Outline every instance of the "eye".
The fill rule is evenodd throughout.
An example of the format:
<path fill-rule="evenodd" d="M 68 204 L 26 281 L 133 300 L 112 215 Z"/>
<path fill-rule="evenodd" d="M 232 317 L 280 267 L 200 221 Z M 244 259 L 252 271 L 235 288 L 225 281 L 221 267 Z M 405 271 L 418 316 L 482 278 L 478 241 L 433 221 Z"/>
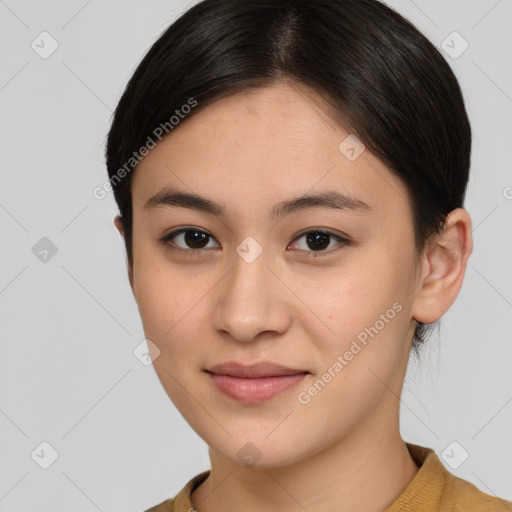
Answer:
<path fill-rule="evenodd" d="M 173 250 L 181 250 L 191 252 L 199 252 L 204 249 L 221 247 L 219 243 L 209 245 L 215 240 L 213 236 L 199 228 L 188 227 L 175 230 L 163 236 L 159 241 L 165 246 Z M 310 229 L 296 237 L 290 246 L 298 240 L 304 238 L 304 242 L 297 247 L 301 251 L 313 253 L 325 253 L 329 254 L 335 251 L 328 250 L 333 246 L 350 244 L 349 240 L 332 232 L 318 229 L 312 230 Z M 319 256 L 324 254 L 313 254 Z"/>
<path fill-rule="evenodd" d="M 309 230 L 296 237 L 294 241 L 300 240 L 304 238 L 304 242 L 299 244 L 299 250 L 316 253 L 330 253 L 334 251 L 326 251 L 326 249 L 332 248 L 333 245 L 346 245 L 350 243 L 349 240 L 341 236 L 328 231 L 320 230 Z M 338 244 L 331 245 L 333 242 L 338 242 Z"/>
<path fill-rule="evenodd" d="M 212 247 L 213 246 L 208 246 L 209 239 L 214 240 L 212 236 L 206 232 L 196 228 L 182 228 L 164 235 L 159 241 L 173 250 L 200 250 Z M 220 247 L 218 243 L 216 247 Z"/>

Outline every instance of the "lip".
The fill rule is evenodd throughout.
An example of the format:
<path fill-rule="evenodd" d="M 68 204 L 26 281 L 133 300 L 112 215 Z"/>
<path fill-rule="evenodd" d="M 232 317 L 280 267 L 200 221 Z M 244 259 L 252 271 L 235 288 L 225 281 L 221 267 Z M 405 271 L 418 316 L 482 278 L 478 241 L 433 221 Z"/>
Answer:
<path fill-rule="evenodd" d="M 230 361 L 214 366 L 207 369 L 208 372 L 220 375 L 228 375 L 233 377 L 246 378 L 257 378 L 294 375 L 305 373 L 310 373 L 306 370 L 302 369 L 293 369 L 274 363 L 265 361 L 249 365 L 245 365 L 234 361 Z"/>
<path fill-rule="evenodd" d="M 301 369 L 294 369 L 270 362 L 262 362 L 249 365 L 245 365 L 230 361 L 210 368 L 206 370 L 218 390 L 230 397 L 242 403 L 260 403 L 270 399 L 296 385 L 306 377 L 311 372 Z"/>

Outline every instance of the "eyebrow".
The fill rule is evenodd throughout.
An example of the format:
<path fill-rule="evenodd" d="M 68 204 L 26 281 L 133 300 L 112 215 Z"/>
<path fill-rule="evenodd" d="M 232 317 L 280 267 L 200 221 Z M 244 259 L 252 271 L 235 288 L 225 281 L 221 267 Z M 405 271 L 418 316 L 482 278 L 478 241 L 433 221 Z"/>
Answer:
<path fill-rule="evenodd" d="M 372 207 L 361 200 L 336 191 L 326 191 L 313 194 L 307 194 L 288 200 L 279 203 L 273 206 L 270 212 L 270 219 L 277 220 L 291 213 L 311 208 L 333 209 L 347 211 L 352 211 L 366 213 L 373 211 Z M 145 202 L 144 209 L 150 209 L 158 207 L 179 207 L 191 209 L 212 214 L 216 216 L 224 216 L 226 211 L 225 206 L 207 198 L 198 195 L 169 188 L 165 188 Z"/>

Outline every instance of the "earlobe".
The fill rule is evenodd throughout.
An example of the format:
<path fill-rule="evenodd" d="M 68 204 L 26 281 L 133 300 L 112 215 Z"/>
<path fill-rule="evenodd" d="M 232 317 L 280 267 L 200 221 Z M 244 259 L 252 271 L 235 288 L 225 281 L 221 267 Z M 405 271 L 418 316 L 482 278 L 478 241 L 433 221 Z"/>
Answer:
<path fill-rule="evenodd" d="M 121 235 L 122 236 L 124 236 L 124 232 L 122 220 L 120 215 L 118 215 L 114 218 L 114 222 L 115 226 Z"/>
<path fill-rule="evenodd" d="M 468 260 L 473 248 L 470 217 L 466 210 L 459 208 L 449 213 L 442 231 L 427 248 L 423 263 L 423 271 L 418 284 L 412 312 L 413 318 L 418 321 L 427 324 L 436 322 L 448 310 L 455 300 L 461 288 L 463 281 Z"/>

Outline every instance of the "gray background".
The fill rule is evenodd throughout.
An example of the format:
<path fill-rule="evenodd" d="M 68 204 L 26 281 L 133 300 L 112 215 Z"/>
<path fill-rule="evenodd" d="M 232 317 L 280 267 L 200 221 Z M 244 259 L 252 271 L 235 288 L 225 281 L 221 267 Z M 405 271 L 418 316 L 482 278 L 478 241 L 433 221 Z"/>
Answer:
<path fill-rule="evenodd" d="M 210 467 L 206 445 L 186 424 L 165 394 L 151 366 L 146 366 L 132 353 L 145 339 L 126 275 L 124 247 L 112 221 L 117 211 L 112 195 L 97 201 L 91 192 L 107 180 L 103 152 L 111 115 L 126 83 L 152 42 L 192 1 L 61 0 L 57 1 L 0 0 L 0 135 L 1 153 L 0 222 L 1 227 L 0 306 L 0 511 L 140 511 L 177 493 L 192 476 Z M 512 499 L 511 441 L 512 404 L 510 320 L 512 316 L 512 175 L 510 168 L 512 101 L 512 2 L 508 0 L 403 0 L 388 3 L 415 23 L 444 53 L 461 81 L 474 131 L 473 167 L 466 207 L 472 216 L 475 247 L 462 291 L 442 323 L 440 335 L 433 338 L 420 363 L 411 360 L 404 391 L 401 422 L 404 439 L 434 448 L 453 473 L 474 483 L 485 492 Z M 58 44 L 57 50 L 48 57 L 52 42 L 45 30 Z M 51 462 L 54 449 L 59 457 L 45 470 L 41 466 Z M 466 40 L 470 47 L 461 54 Z"/>

